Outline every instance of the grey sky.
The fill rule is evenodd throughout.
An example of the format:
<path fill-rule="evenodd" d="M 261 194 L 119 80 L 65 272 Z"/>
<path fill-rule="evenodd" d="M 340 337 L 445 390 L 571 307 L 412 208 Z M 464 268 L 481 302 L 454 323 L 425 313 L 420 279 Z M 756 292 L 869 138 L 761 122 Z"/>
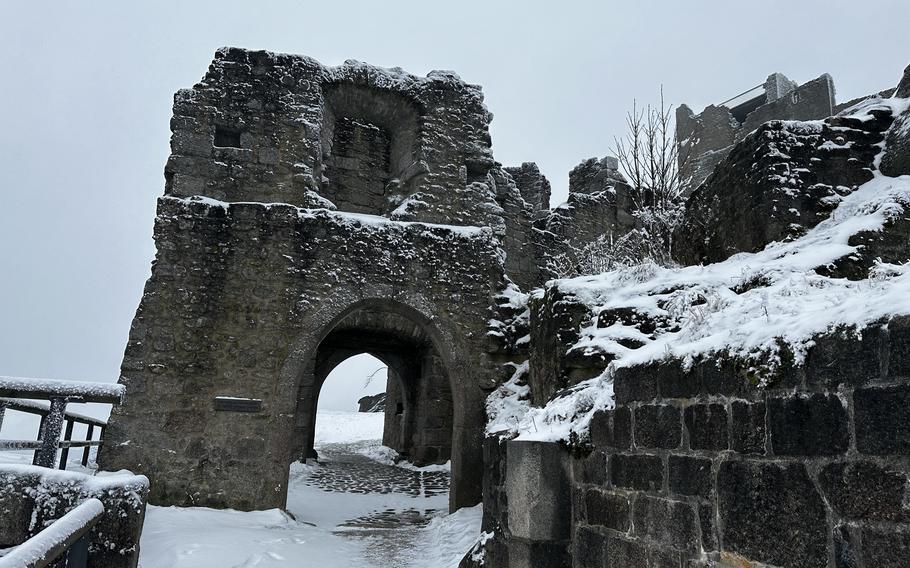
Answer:
<path fill-rule="evenodd" d="M 903 48 L 910 7 L 906 0 L 854 2 L 826 0 L 705 1 L 487 2 L 145 2 L 6 2 L 0 9 L 0 47 L 4 56 L 4 79 L 0 93 L 0 191 L 0 374 L 116 381 L 127 332 L 154 254 L 151 236 L 156 199 L 162 192 L 173 91 L 198 82 L 218 46 L 231 45 L 305 54 L 331 65 L 352 58 L 422 74 L 434 69 L 455 69 L 466 81 L 482 84 L 492 113 L 494 154 L 505 165 L 535 160 L 554 185 L 554 202 L 565 198 L 568 171 L 584 158 L 607 154 L 633 98 L 653 102 L 662 83 L 669 102 L 687 102 L 696 110 L 760 83 L 770 72 L 779 71 L 800 82 L 831 72 L 841 101 L 896 84 L 910 53 Z"/>

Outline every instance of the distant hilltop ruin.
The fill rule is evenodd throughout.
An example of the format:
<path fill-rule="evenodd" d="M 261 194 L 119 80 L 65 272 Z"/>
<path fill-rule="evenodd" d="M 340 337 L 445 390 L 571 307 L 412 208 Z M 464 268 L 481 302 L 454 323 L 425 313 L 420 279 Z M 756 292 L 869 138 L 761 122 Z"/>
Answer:
<path fill-rule="evenodd" d="M 857 103 L 865 97 L 837 104 L 834 81 L 828 73 L 800 85 L 780 73 L 772 73 L 764 82 L 719 104 L 710 105 L 697 115 L 685 103 L 676 108 L 677 139 L 681 176 L 689 189 L 693 190 L 704 181 L 717 165 L 744 136 L 769 120 L 814 120 L 831 116 Z M 881 96 L 890 96 L 895 89 L 891 88 L 877 94 Z"/>

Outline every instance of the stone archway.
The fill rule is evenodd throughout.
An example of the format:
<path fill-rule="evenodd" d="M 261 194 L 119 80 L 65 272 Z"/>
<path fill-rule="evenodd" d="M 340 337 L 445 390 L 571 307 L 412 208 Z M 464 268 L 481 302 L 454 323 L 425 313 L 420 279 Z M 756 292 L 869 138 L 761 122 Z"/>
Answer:
<path fill-rule="evenodd" d="M 386 297 L 354 301 L 342 310 L 332 309 L 338 314 L 322 325 L 318 333 L 307 334 L 293 351 L 281 375 L 296 374 L 297 380 L 285 386 L 287 393 L 292 393 L 296 404 L 293 435 L 288 437 L 285 448 L 288 463 L 312 454 L 319 392 L 330 372 L 345 359 L 360 353 L 368 353 L 387 364 L 392 388 L 387 406 L 383 442 L 418 465 L 451 462 L 452 473 L 450 503 L 451 510 L 478 503 L 482 473 L 477 466 L 476 411 L 464 395 L 466 378 L 456 364 L 458 356 L 434 320 L 420 310 Z"/>
<path fill-rule="evenodd" d="M 423 327 L 401 313 L 396 305 L 379 306 L 374 303 L 360 307 L 342 317 L 324 337 L 317 348 L 312 373 L 302 377 L 297 398 L 301 447 L 298 455 L 312 458 L 316 415 L 319 393 L 325 380 L 337 365 L 351 356 L 367 353 L 382 361 L 388 368 L 389 384 L 383 443 L 419 466 L 445 462 L 450 459 L 451 449 L 453 405 L 451 384 L 442 356 L 429 333 Z"/>
<path fill-rule="evenodd" d="M 529 245 L 530 217 L 514 184 L 494 165 L 482 92 L 447 72 L 434 72 L 423 78 L 355 63 L 329 69 L 307 58 L 229 49 L 220 51 L 203 81 L 175 97 L 172 148 L 155 225 L 156 258 L 125 349 L 120 380 L 127 392 L 123 405 L 114 409 L 100 458 L 106 468 L 127 468 L 151 474 L 151 503 L 256 509 L 285 506 L 289 465 L 311 445 L 312 407 L 333 360 L 368 343 L 396 369 L 402 407 L 401 417 L 390 416 L 388 444 L 404 449 L 414 461 L 437 462 L 451 454 L 451 508 L 476 505 L 481 499 L 485 398 L 503 377 L 490 332 L 491 309 L 505 284 L 507 261 L 523 274 L 533 269 L 531 258 L 511 253 Z M 421 400 L 442 400 L 441 392 L 450 393 L 451 410 L 435 414 L 421 411 Z"/>

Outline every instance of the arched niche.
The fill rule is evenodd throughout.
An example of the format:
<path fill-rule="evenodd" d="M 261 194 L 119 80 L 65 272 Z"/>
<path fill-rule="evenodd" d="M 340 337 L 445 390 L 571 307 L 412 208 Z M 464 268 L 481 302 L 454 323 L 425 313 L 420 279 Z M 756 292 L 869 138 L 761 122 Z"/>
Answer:
<path fill-rule="evenodd" d="M 328 83 L 323 86 L 323 121 L 321 127 L 321 195 L 334 203 L 339 210 L 377 215 L 388 215 L 415 187 L 425 170 L 421 166 L 419 151 L 420 121 L 421 111 L 415 103 L 399 93 L 350 83 Z"/>

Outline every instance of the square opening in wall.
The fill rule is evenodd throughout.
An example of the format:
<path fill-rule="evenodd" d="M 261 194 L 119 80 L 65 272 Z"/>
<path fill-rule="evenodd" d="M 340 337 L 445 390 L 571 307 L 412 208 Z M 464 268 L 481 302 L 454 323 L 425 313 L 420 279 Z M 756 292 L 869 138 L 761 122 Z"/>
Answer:
<path fill-rule="evenodd" d="M 219 147 L 226 147 L 241 148 L 241 143 L 240 139 L 241 135 L 240 130 L 222 126 L 216 126 L 214 134 L 214 146 Z"/>

